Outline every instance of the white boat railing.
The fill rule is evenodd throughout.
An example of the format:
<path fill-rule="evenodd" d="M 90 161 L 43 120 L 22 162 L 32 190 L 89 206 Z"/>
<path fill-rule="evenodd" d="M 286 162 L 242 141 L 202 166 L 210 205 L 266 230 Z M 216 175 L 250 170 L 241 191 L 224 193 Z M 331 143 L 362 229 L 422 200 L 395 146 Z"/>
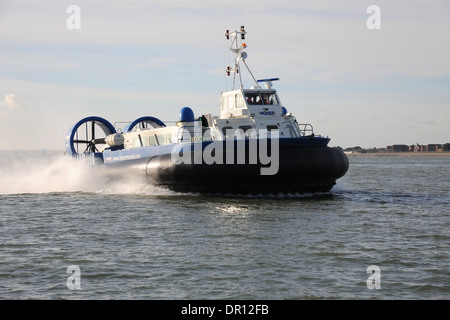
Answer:
<path fill-rule="evenodd" d="M 301 136 L 314 136 L 313 126 L 310 124 L 298 124 L 298 125 L 300 129 Z"/>

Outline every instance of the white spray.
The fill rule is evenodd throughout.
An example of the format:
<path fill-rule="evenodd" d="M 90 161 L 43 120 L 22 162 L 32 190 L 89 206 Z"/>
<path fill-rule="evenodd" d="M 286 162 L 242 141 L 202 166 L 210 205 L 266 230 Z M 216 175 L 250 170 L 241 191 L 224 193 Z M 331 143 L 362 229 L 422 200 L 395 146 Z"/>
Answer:
<path fill-rule="evenodd" d="M 0 194 L 38 193 L 61 192 L 93 192 L 110 193 L 143 194 L 163 194 L 171 192 L 149 185 L 144 174 L 140 176 L 135 175 L 131 176 L 123 172 L 100 166 L 89 166 L 58 151 L 21 151 L 0 151 Z"/>

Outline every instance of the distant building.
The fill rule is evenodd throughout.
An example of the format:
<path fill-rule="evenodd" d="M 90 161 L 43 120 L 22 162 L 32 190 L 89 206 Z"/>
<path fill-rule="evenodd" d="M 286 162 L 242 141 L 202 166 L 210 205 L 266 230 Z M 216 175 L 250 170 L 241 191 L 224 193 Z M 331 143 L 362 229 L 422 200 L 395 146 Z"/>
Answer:
<path fill-rule="evenodd" d="M 386 151 L 386 149 L 384 148 L 379 148 L 373 147 L 375 148 L 366 149 L 366 152 L 369 153 L 385 153 Z"/>
<path fill-rule="evenodd" d="M 357 147 L 353 147 L 347 148 L 344 150 L 343 151 L 348 154 L 353 153 L 364 153 L 367 151 L 359 146 L 355 146 Z"/>
<path fill-rule="evenodd" d="M 387 146 L 386 149 L 387 152 L 406 152 L 410 151 L 410 147 L 407 145 L 394 145 L 390 146 Z"/>
<path fill-rule="evenodd" d="M 445 143 L 443 146 L 443 151 L 450 151 L 450 143 Z"/>
<path fill-rule="evenodd" d="M 426 150 L 426 146 L 417 144 L 415 145 L 410 146 L 410 151 L 413 152 L 419 153 L 421 152 L 425 152 Z"/>
<path fill-rule="evenodd" d="M 384 148 L 370 148 L 366 149 L 359 146 L 343 149 L 344 153 L 348 154 L 361 153 L 371 153 L 369 154 L 378 153 L 400 153 L 398 152 L 405 153 L 415 153 L 438 152 L 450 152 L 450 143 L 440 144 L 435 144 L 421 145 L 417 143 L 413 145 L 399 145 L 401 144 L 388 146 Z M 341 149 L 343 148 L 337 147 Z"/>
<path fill-rule="evenodd" d="M 441 144 L 428 144 L 427 147 L 427 151 L 430 152 L 442 152 L 443 149 L 443 145 Z"/>
<path fill-rule="evenodd" d="M 450 151 L 450 144 L 434 144 L 422 145 L 417 144 L 413 145 L 409 145 L 411 146 L 403 145 L 397 145 L 387 146 L 386 148 L 386 152 L 413 152 L 417 153 L 430 152 L 437 152 Z"/>

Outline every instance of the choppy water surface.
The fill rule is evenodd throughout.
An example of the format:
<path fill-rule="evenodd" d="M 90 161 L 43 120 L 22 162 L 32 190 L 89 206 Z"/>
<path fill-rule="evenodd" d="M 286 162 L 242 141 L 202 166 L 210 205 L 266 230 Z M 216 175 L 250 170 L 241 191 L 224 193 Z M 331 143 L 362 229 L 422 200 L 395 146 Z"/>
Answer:
<path fill-rule="evenodd" d="M 148 186 L 141 180 L 112 177 L 101 170 L 93 172 L 53 152 L 0 152 L 0 299 L 374 299 L 450 299 L 449 245 L 450 215 L 450 157 L 350 157 L 350 170 L 330 193 L 314 195 L 279 195 L 235 198 L 176 193 Z M 73 265 L 80 267 L 81 290 L 69 290 L 67 268 Z M 368 289 L 366 281 L 370 275 L 366 269 L 373 264 L 380 268 L 381 289 Z"/>

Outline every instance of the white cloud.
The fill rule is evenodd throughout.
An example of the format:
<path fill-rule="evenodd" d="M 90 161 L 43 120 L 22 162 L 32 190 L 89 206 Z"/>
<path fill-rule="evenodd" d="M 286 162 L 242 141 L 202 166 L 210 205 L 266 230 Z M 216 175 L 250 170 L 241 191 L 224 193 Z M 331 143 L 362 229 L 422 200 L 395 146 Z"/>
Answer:
<path fill-rule="evenodd" d="M 5 107 L 22 111 L 27 111 L 28 109 L 28 103 L 20 100 L 13 94 L 7 94 L 4 99 L 4 101 L 0 101 L 0 107 Z"/>

